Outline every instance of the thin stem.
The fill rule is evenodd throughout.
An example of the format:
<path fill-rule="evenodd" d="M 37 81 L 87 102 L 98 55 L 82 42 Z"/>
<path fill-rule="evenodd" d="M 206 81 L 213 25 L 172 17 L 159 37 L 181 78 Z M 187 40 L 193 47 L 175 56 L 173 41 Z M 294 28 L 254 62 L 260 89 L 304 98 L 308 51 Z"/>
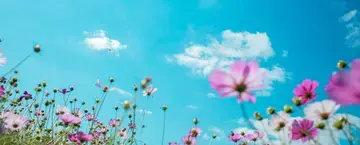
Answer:
<path fill-rule="evenodd" d="M 249 126 L 249 128 L 254 129 L 255 129 L 255 127 L 250 120 L 246 111 L 244 103 L 241 103 L 240 105 L 242 113 L 242 114 L 244 118 L 247 122 Z"/>
<path fill-rule="evenodd" d="M 163 127 L 162 140 L 162 145 L 164 145 L 164 140 L 165 132 L 166 118 L 166 111 L 164 111 L 163 123 Z"/>
<path fill-rule="evenodd" d="M 12 68 L 7 72 L 6 73 L 1 76 L 4 77 L 15 70 L 17 68 L 23 63 L 33 54 L 35 53 L 33 52 L 32 52 L 28 55 L 18 63 Z"/>

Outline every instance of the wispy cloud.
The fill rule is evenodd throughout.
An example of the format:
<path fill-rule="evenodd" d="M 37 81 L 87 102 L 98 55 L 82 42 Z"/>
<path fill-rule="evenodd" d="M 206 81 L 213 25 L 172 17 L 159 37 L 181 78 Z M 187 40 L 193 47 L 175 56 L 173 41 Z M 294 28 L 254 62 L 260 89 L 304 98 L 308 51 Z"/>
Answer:
<path fill-rule="evenodd" d="M 288 51 L 284 50 L 283 49 L 282 56 L 283 57 L 287 57 L 288 55 Z"/>
<path fill-rule="evenodd" d="M 207 94 L 208 98 L 215 98 L 216 97 L 214 93 L 209 93 Z"/>
<path fill-rule="evenodd" d="M 85 31 L 84 33 L 86 37 L 84 40 L 84 42 L 87 46 L 88 48 L 99 51 L 103 51 L 105 50 L 111 53 L 113 53 L 117 56 L 119 56 L 119 50 L 126 49 L 127 47 L 127 45 L 125 45 L 121 44 L 118 40 L 111 39 L 106 36 L 106 32 L 103 30 L 98 30 L 94 32 L 89 32 Z"/>
<path fill-rule="evenodd" d="M 144 115 L 151 115 L 152 113 L 152 111 L 147 110 L 143 109 L 139 109 L 138 112 Z"/>
<path fill-rule="evenodd" d="M 199 75 L 205 77 L 209 75 L 213 70 L 218 69 L 225 69 L 233 62 L 240 59 L 243 60 L 248 60 L 252 59 L 261 60 L 266 60 L 276 54 L 273 49 L 269 38 L 266 33 L 233 32 L 230 30 L 226 30 L 222 32 L 222 40 L 220 41 L 214 38 L 212 38 L 210 43 L 206 45 L 200 44 L 192 44 L 186 48 L 184 53 L 175 54 L 170 57 L 168 56 L 165 57 L 167 61 L 174 62 L 177 64 L 191 69 L 194 74 Z M 278 66 L 274 65 L 272 69 L 260 68 L 268 73 L 265 81 L 267 88 L 261 94 L 269 95 L 272 89 L 271 85 L 275 82 L 282 82 L 286 80 L 289 76 L 285 69 Z"/>
<path fill-rule="evenodd" d="M 187 109 L 196 110 L 198 109 L 198 106 L 194 105 L 187 105 L 186 107 Z"/>
<path fill-rule="evenodd" d="M 356 10 L 352 10 L 345 14 L 340 18 L 340 20 L 346 23 L 346 27 L 348 31 L 348 33 L 345 37 L 346 43 L 347 43 L 349 47 L 356 47 L 360 46 L 360 22 L 357 18 L 357 15 L 358 11 Z"/>

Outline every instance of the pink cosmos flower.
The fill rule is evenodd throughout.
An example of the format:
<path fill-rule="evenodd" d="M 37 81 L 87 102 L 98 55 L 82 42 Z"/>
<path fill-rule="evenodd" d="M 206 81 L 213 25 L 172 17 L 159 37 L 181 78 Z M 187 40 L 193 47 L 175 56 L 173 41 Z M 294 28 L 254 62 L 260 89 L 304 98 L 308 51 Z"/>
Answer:
<path fill-rule="evenodd" d="M 253 91 L 261 89 L 264 87 L 263 82 L 265 75 L 265 71 L 261 71 L 257 62 L 255 61 L 250 61 L 248 64 L 244 61 L 238 61 L 233 64 L 229 67 L 229 72 L 225 72 L 220 70 L 216 70 L 210 75 L 209 80 L 212 88 L 216 90 L 222 97 L 237 96 L 238 102 L 249 101 L 252 103 L 256 103 L 256 97 L 249 91 Z"/>
<path fill-rule="evenodd" d="M 230 140 L 235 143 L 243 139 L 242 135 L 238 133 L 234 133 L 236 134 L 230 135 L 228 136 L 229 140 Z"/>
<path fill-rule="evenodd" d="M 3 57 L 3 52 L 0 51 L 0 66 L 4 66 L 7 62 L 7 58 L 5 57 Z"/>
<path fill-rule="evenodd" d="M 195 137 L 199 136 L 201 133 L 201 129 L 197 127 L 194 127 L 190 130 L 189 134 L 190 136 Z"/>
<path fill-rule="evenodd" d="M 121 122 L 116 120 L 116 119 L 112 119 L 109 121 L 109 125 L 114 128 L 118 126 L 120 123 Z"/>
<path fill-rule="evenodd" d="M 189 135 L 187 136 L 186 136 L 182 138 L 182 143 L 183 141 L 184 145 L 195 145 L 196 143 L 196 138 Z"/>
<path fill-rule="evenodd" d="M 254 133 L 248 134 L 245 136 L 248 140 L 256 142 L 258 140 L 262 139 L 264 135 L 264 134 L 258 131 L 254 131 Z"/>
<path fill-rule="evenodd" d="M 80 124 L 81 122 L 81 118 L 75 116 L 71 114 L 60 114 L 59 116 L 58 114 L 59 120 L 60 118 L 65 125 L 74 124 Z"/>
<path fill-rule="evenodd" d="M 1 87 L 0 88 L 0 96 L 3 96 L 5 93 L 5 88 Z"/>
<path fill-rule="evenodd" d="M 307 79 L 303 81 L 302 84 L 297 85 L 293 92 L 295 96 L 299 98 L 301 101 L 302 105 L 306 104 L 315 99 L 317 95 L 316 95 L 315 91 L 319 84 L 317 81 L 312 81 L 309 79 Z"/>
<path fill-rule="evenodd" d="M 347 70 L 343 70 L 333 73 L 333 74 L 330 78 L 329 83 L 326 87 L 325 90 L 328 96 L 337 103 L 341 105 L 347 105 L 360 104 L 360 59 L 355 59 L 351 64 L 351 69 Z"/>
<path fill-rule="evenodd" d="M 94 120 L 95 116 L 92 114 L 86 114 L 85 116 L 88 121 Z"/>
<path fill-rule="evenodd" d="M 93 140 L 93 136 L 92 135 L 79 131 L 81 132 L 77 132 L 76 134 L 70 134 L 68 135 L 68 139 L 72 142 L 77 143 L 79 145 L 83 144 L 83 143 L 92 141 Z"/>
<path fill-rule="evenodd" d="M 294 120 L 292 124 L 291 131 L 291 136 L 292 140 L 297 140 L 302 139 L 300 140 L 304 143 L 308 141 L 313 139 L 318 136 L 319 133 L 317 128 L 315 127 L 314 126 L 314 122 L 310 120 L 306 119 L 302 119 L 304 120 Z"/>
<path fill-rule="evenodd" d="M 4 127 L 12 131 L 17 131 L 23 129 L 28 121 L 28 119 L 19 115 L 15 114 L 11 112 L 6 116 L 6 117 L 4 121 L 5 122 L 5 126 Z"/>

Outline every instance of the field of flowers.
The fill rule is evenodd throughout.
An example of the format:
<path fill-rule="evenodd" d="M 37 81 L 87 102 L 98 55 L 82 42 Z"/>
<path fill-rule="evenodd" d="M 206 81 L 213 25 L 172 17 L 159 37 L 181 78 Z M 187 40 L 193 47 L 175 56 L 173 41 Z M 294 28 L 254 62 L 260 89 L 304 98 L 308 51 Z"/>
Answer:
<path fill-rule="evenodd" d="M 242 132 L 228 130 L 228 141 L 236 145 L 258 144 L 265 145 L 289 145 L 296 141 L 300 141 L 305 144 L 326 145 L 320 141 L 320 132 L 325 132 L 332 139 L 331 144 L 341 145 L 335 138 L 335 134 L 341 133 L 346 138 L 348 145 L 360 145 L 359 134 L 359 122 L 352 122 L 349 114 L 339 115 L 335 113 L 341 108 L 350 105 L 360 105 L 360 59 L 356 59 L 348 64 L 344 61 L 339 61 L 337 65 L 339 70 L 333 73 L 325 89 L 319 88 L 316 80 L 305 79 L 296 86 L 293 91 L 294 96 L 292 105 L 284 105 L 283 109 L 269 107 L 265 113 L 256 112 L 252 115 L 247 114 L 243 102 L 256 103 L 256 96 L 251 92 L 263 89 L 263 80 L 266 74 L 260 70 L 258 62 L 254 61 L 237 61 L 230 66 L 228 71 L 216 70 L 209 76 L 209 85 L 223 97 L 235 97 L 241 108 L 242 114 L 251 130 Z M 132 145 L 146 145 L 147 143 L 137 139 L 137 132 L 145 126 L 138 125 L 136 119 L 137 95 L 152 96 L 157 92 L 157 88 L 153 87 L 151 77 L 147 77 L 133 86 L 133 99 L 125 101 L 119 106 L 114 108 L 115 116 L 108 122 L 103 122 L 98 117 L 100 113 L 108 92 L 116 89 L 113 85 L 115 78 L 110 78 L 105 85 L 97 81 L 96 86 L 103 95 L 87 110 L 83 106 L 91 102 L 83 102 L 75 98 L 69 99 L 72 92 L 77 90 L 73 87 L 63 88 L 48 88 L 47 82 L 39 83 L 35 89 L 19 90 L 18 74 L 22 71 L 16 69 L 30 57 L 42 51 L 40 45 L 35 45 L 32 52 L 1 77 L 0 96 L 0 144 L 11 145 L 41 145 L 88 144 L 101 145 L 105 144 Z M 193 126 L 189 126 L 189 132 L 183 136 L 179 136 L 180 142 L 165 142 L 165 116 L 168 106 L 160 106 L 164 114 L 163 133 L 161 140 L 163 145 L 196 145 L 202 130 L 198 127 L 199 119 L 194 117 Z M 330 99 L 314 102 L 317 95 L 317 91 L 324 90 Z M 6 57 L 0 52 L 0 64 L 5 66 L 7 61 Z M 305 115 L 299 118 L 294 118 L 291 114 L 297 111 Z M 217 134 L 213 134 L 207 144 L 211 145 L 213 140 L 217 138 Z M 119 114 L 120 110 L 127 114 Z"/>

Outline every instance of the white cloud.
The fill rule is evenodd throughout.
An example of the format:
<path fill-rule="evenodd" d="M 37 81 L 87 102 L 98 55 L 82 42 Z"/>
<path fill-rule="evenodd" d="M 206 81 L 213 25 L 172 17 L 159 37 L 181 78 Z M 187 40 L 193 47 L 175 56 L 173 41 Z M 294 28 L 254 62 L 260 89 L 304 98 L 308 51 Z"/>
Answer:
<path fill-rule="evenodd" d="M 284 50 L 283 51 L 282 56 L 285 57 L 289 56 L 288 55 L 288 51 Z"/>
<path fill-rule="evenodd" d="M 341 20 L 346 22 L 350 20 L 356 16 L 357 12 L 357 10 L 353 10 L 351 11 L 350 11 L 341 17 Z"/>
<path fill-rule="evenodd" d="M 210 138 L 208 134 L 206 133 L 203 134 L 203 139 L 205 140 L 209 140 Z"/>
<path fill-rule="evenodd" d="M 186 108 L 193 110 L 199 109 L 198 108 L 198 106 L 192 105 L 187 105 Z"/>
<path fill-rule="evenodd" d="M 168 56 L 164 56 L 168 62 L 174 62 L 180 65 L 191 69 L 193 73 L 204 77 L 208 76 L 213 70 L 218 69 L 224 69 L 228 67 L 231 63 L 237 60 L 248 60 L 252 59 L 259 60 L 266 60 L 276 54 L 273 49 L 269 38 L 266 33 L 233 32 L 230 30 L 226 30 L 222 32 L 222 41 L 212 38 L 210 43 L 206 45 L 196 44 L 192 44 L 186 48 L 184 53 L 174 54 L 171 58 Z M 262 94 L 268 95 L 272 89 L 271 85 L 275 82 L 282 82 L 289 77 L 287 72 L 282 68 L 275 66 L 271 69 L 261 68 L 268 72 L 268 77 L 264 80 L 268 86 Z"/>
<path fill-rule="evenodd" d="M 348 31 L 348 33 L 345 37 L 346 42 L 349 47 L 356 47 L 360 46 L 360 23 L 358 19 L 356 19 L 357 11 L 358 10 L 352 10 L 340 18 L 343 22 L 346 22 L 346 27 Z"/>
<path fill-rule="evenodd" d="M 127 45 L 125 45 L 121 44 L 118 40 L 111 39 L 107 37 L 104 30 L 98 30 L 96 31 L 91 33 L 85 31 L 84 33 L 86 36 L 85 40 L 84 38 L 84 43 L 89 47 L 87 48 L 93 49 L 98 51 L 102 51 L 105 50 L 109 52 L 114 53 L 118 56 L 119 54 L 119 50 L 126 49 L 127 47 Z"/>
<path fill-rule="evenodd" d="M 138 112 L 144 115 L 151 115 L 152 113 L 152 111 L 147 110 L 143 109 L 139 109 Z"/>

